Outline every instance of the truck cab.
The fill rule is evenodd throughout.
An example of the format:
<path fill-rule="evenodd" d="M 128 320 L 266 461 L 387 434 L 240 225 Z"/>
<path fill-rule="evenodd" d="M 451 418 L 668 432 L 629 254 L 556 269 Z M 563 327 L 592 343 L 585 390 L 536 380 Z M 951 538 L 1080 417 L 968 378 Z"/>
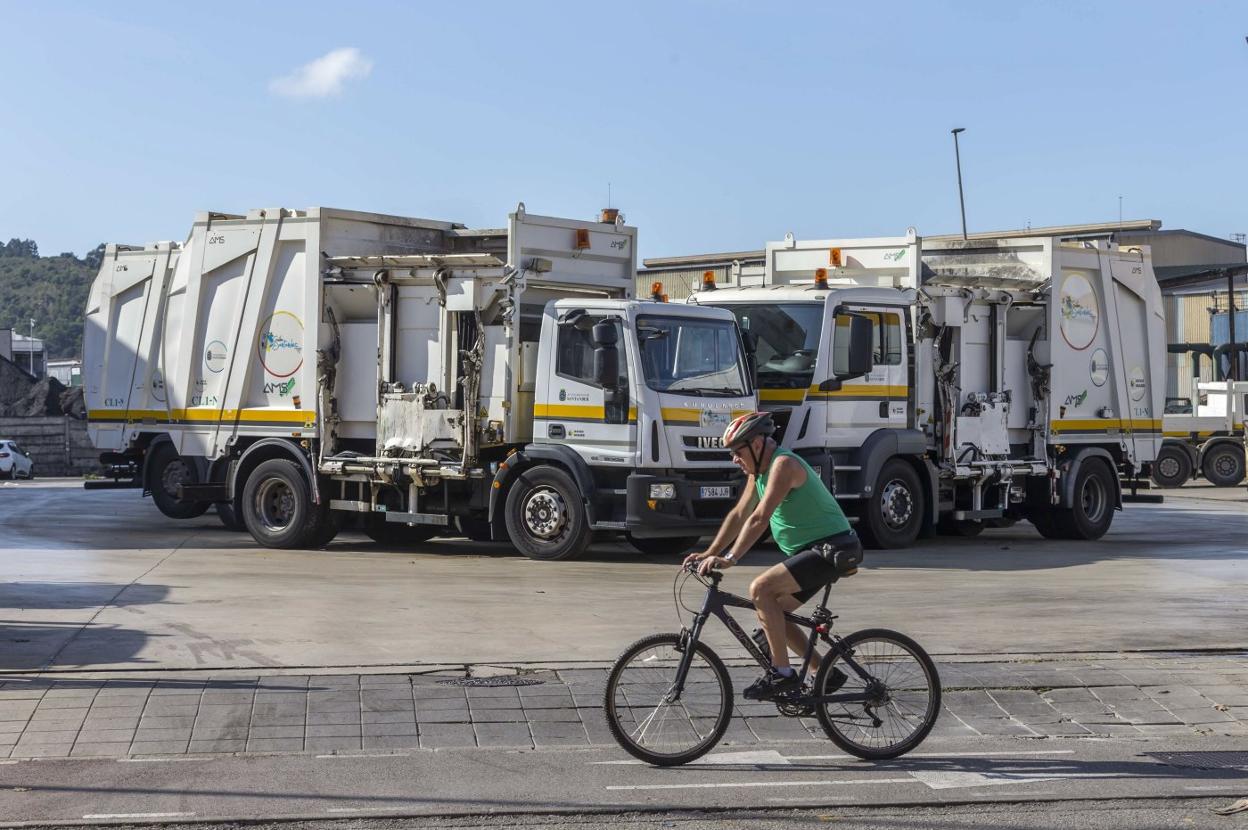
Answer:
<path fill-rule="evenodd" d="M 592 518 L 593 529 L 625 531 L 635 546 L 650 552 L 690 547 L 700 531 L 714 531 L 739 494 L 739 475 L 719 441 L 730 419 L 754 409 L 754 398 L 740 337 L 732 314 L 724 310 L 656 302 L 602 299 L 566 299 L 548 303 L 543 317 L 536 376 L 532 443 L 521 451 L 527 458 L 554 457 L 593 481 Z M 539 535 L 540 528 L 518 524 L 521 535 Z"/>

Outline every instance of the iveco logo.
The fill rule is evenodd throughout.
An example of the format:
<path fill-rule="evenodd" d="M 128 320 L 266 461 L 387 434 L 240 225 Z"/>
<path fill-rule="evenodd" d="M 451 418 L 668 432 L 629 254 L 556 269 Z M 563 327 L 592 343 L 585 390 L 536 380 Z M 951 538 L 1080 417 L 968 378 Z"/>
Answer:
<path fill-rule="evenodd" d="M 708 436 L 704 435 L 697 438 L 699 448 L 705 449 L 722 448 L 722 436 Z"/>

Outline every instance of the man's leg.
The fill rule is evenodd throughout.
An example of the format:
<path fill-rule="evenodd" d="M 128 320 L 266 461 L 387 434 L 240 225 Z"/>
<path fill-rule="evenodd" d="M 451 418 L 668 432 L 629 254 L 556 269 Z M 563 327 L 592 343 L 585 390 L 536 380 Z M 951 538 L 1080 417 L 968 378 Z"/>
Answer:
<path fill-rule="evenodd" d="M 783 616 L 786 610 L 793 610 L 785 606 L 796 600 L 792 595 L 802 589 L 784 564 L 777 564 L 766 571 L 751 583 L 750 595 L 767 638 L 772 657 L 773 666 L 778 669 L 788 669 L 790 665 L 786 637 L 791 640 L 793 635 Z"/>
<path fill-rule="evenodd" d="M 803 659 L 810 640 L 811 632 L 792 622 L 787 622 L 786 631 L 789 650 L 799 658 Z M 779 604 L 783 613 L 794 611 L 804 603 L 792 594 L 779 598 Z M 818 671 L 821 661 L 817 647 L 812 653 L 809 671 L 811 675 Z"/>

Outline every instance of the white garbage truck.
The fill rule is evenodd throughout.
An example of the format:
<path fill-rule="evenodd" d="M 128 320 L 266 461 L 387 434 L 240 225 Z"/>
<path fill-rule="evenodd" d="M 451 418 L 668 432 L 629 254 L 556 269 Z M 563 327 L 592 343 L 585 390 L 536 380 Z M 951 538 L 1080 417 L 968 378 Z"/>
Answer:
<path fill-rule="evenodd" d="M 1147 248 L 1122 249 L 1105 243 L 1068 243 L 1056 238 L 1016 238 L 926 243 L 912 230 L 903 237 L 800 241 L 791 236 L 767 246 L 762 284 L 717 289 L 711 280 L 689 300 L 700 307 L 722 307 L 734 312 L 754 357 L 760 398 L 783 426 L 783 443 L 807 459 L 852 514 L 864 542 L 879 548 L 903 547 L 937 530 L 966 535 L 1027 518 L 1048 538 L 1096 539 L 1105 533 L 1123 499 L 1124 481 L 1134 494 L 1161 446 L 1165 345 L 1161 298 Z M 873 367 L 859 378 L 837 378 L 855 319 L 872 323 Z"/>
<path fill-rule="evenodd" d="M 1245 478 L 1246 448 L 1245 413 L 1248 409 L 1248 381 L 1217 380 L 1209 382 L 1197 382 L 1198 399 L 1194 402 L 1185 400 L 1182 412 L 1166 412 L 1163 416 L 1164 442 L 1150 473 L 1153 481 L 1162 487 L 1179 487 L 1198 474 L 1217 487 L 1236 487 Z"/>
<path fill-rule="evenodd" d="M 286 548 L 324 545 L 349 515 L 374 539 L 390 543 L 423 541 L 444 534 L 509 541 L 533 559 L 566 559 L 580 555 L 595 532 L 623 534 L 643 553 L 679 552 L 716 527 L 738 496 L 741 476 L 723 453 L 705 449 L 732 417 L 756 406 L 736 320 L 726 310 L 635 300 L 636 230 L 608 211 L 596 222 L 533 216 L 520 204 L 504 229 L 471 230 L 460 224 L 321 208 L 254 210 L 245 215 L 200 213 L 185 244 L 110 245 L 89 296 L 84 346 L 89 428 L 112 479 L 87 485 L 142 487 L 167 516 L 191 518 L 215 505 L 226 521 L 240 523 L 263 545 Z"/>

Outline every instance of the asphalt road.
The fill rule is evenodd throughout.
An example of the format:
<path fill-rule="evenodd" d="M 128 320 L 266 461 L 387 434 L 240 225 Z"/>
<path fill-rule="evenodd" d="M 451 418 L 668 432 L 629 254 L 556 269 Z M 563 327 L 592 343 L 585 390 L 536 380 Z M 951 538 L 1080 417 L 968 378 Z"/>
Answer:
<path fill-rule="evenodd" d="M 608 817 L 613 830 L 781 830 L 823 826 L 853 827 L 857 830 L 944 830 L 951 827 L 999 830 L 1151 830 L 1165 828 L 1248 828 L 1248 812 L 1227 818 L 1213 812 L 1226 806 L 1226 799 L 1157 799 L 1144 801 L 1124 800 L 988 804 L 980 803 L 951 806 L 857 807 L 835 807 L 823 809 L 695 811 L 660 813 L 624 813 Z M 308 821 L 294 825 L 301 830 L 327 830 L 346 826 L 376 830 L 423 830 L 429 828 L 456 830 L 509 827 L 531 830 L 578 830 L 602 827 L 607 823 L 602 815 L 510 816 L 487 817 Z M 293 830 L 289 824 L 258 823 L 255 830 Z M 196 825 L 197 830 L 224 830 L 231 825 Z"/>
<path fill-rule="evenodd" d="M 250 755 L 186 759 L 21 761 L 0 768 L 0 817 L 36 825 L 62 822 L 133 823 L 224 820 L 244 816 L 254 819 L 374 819 L 405 816 L 608 815 L 640 811 L 767 809 L 817 807 L 823 810 L 861 806 L 936 806 L 968 803 L 1094 801 L 1141 798 L 1220 798 L 1226 804 L 1248 794 L 1243 769 L 1199 769 L 1168 765 L 1148 753 L 1183 748 L 1179 741 L 1016 741 L 1008 739 L 931 740 L 907 758 L 871 764 L 808 744 L 775 744 L 765 749 L 715 753 L 684 767 L 663 770 L 625 761 L 614 750 L 499 752 L 456 750 L 344 755 Z M 1228 751 L 1238 749 L 1238 741 L 1200 742 L 1191 745 Z"/>
<path fill-rule="evenodd" d="M 37 483 L 0 487 L 5 533 L 0 574 L 0 670 L 64 669 L 93 670 L 411 666 L 609 661 L 638 636 L 679 626 L 672 595 L 675 562 L 648 558 L 619 543 L 596 545 L 581 562 L 547 563 L 529 561 L 503 546 L 448 539 L 409 550 L 385 549 L 356 534 L 344 534 L 325 551 L 273 551 L 257 547 L 247 535 L 226 532 L 212 515 L 181 522 L 166 519 L 135 491 L 82 492 L 74 483 Z M 906 551 L 870 552 L 861 574 L 836 586 L 832 603 L 846 628 L 886 626 L 910 633 L 935 654 L 1007 653 L 1237 647 L 1243 645 L 1248 508 L 1244 490 L 1185 489 L 1162 505 L 1128 505 L 1105 538 L 1094 543 L 1046 542 L 1025 523 L 971 540 L 940 538 Z M 744 592 L 748 579 L 779 556 L 762 549 L 730 576 L 725 585 Z"/>

